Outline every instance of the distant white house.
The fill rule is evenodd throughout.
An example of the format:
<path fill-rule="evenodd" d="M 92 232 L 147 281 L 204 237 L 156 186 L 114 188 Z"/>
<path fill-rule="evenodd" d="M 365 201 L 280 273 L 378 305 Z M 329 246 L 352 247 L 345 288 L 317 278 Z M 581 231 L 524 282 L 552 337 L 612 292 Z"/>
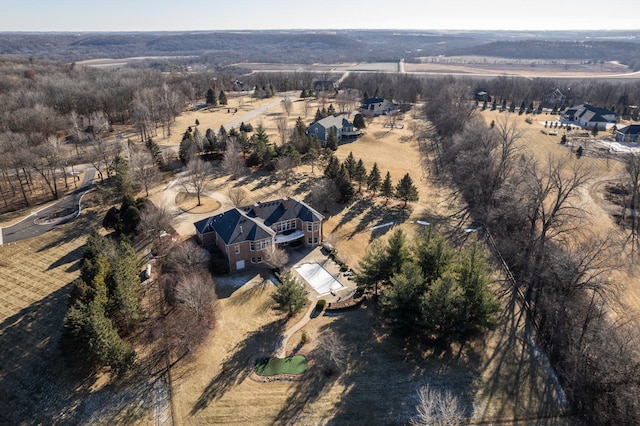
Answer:
<path fill-rule="evenodd" d="M 594 107 L 588 104 L 584 104 L 571 108 L 564 112 L 564 117 L 567 119 L 574 122 L 581 127 L 585 129 L 591 129 L 596 126 L 601 130 L 606 129 L 607 124 L 611 124 L 616 122 L 616 115 L 613 111 L 603 108 Z"/>
<path fill-rule="evenodd" d="M 615 136 L 615 140 L 618 142 L 640 142 L 640 124 L 633 124 L 635 125 L 630 125 L 617 130 L 616 129 Z"/>
<path fill-rule="evenodd" d="M 331 131 L 332 131 L 336 134 L 338 142 L 344 139 L 355 138 L 361 134 L 361 131 L 354 128 L 353 123 L 348 120 L 346 115 L 342 114 L 343 115 L 333 115 L 326 117 L 311 124 L 306 133 L 310 136 L 316 136 L 323 146 L 325 146 L 328 137 Z"/>
<path fill-rule="evenodd" d="M 385 98 L 370 98 L 363 101 L 361 106 L 359 110 L 361 114 L 368 116 L 390 115 L 398 112 L 398 106 Z"/>

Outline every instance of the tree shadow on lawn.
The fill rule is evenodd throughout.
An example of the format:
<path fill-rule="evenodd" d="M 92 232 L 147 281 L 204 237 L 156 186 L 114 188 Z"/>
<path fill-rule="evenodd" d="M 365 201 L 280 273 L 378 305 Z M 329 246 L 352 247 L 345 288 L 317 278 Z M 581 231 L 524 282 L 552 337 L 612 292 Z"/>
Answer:
<path fill-rule="evenodd" d="M 73 284 L 69 284 L 0 323 L 0 356 L 3 361 L 0 367 L 0 424 L 130 424 L 144 417 L 154 402 L 152 390 L 160 376 L 150 374 L 155 365 L 147 364 L 147 358 L 140 359 L 130 373 L 97 390 L 91 389 L 97 378 L 87 366 L 83 354 L 77 354 L 77 361 L 65 356 L 61 342 L 68 297 Z"/>
<path fill-rule="evenodd" d="M 250 333 L 244 340 L 240 342 L 230 351 L 231 355 L 223 361 L 222 369 L 209 383 L 204 390 L 191 410 L 190 415 L 192 416 L 205 409 L 215 400 L 222 398 L 227 391 L 243 382 L 248 377 L 252 370 L 256 358 L 267 353 L 272 353 L 276 344 L 276 339 L 282 334 L 287 323 L 287 319 L 284 318 L 265 325 L 259 329 Z"/>
<path fill-rule="evenodd" d="M 416 393 L 420 386 L 428 383 L 440 391 L 449 390 L 461 399 L 466 411 L 470 416 L 474 382 L 478 376 L 477 365 L 477 354 L 468 346 L 460 356 L 456 351 L 431 347 L 419 343 L 421 337 L 414 334 L 391 332 L 379 319 L 370 307 L 338 314 L 337 320 L 324 327 L 338 332 L 342 337 L 347 349 L 347 363 L 341 375 L 324 376 L 320 366 L 312 365 L 311 376 L 299 383 L 276 417 L 276 424 L 284 425 L 307 421 L 319 422 L 312 403 L 319 401 L 324 405 L 333 404 L 337 409 L 332 413 L 324 413 L 331 417 L 327 424 L 339 425 L 358 424 L 404 424 L 415 413 Z M 339 401 L 335 401 L 335 385 L 339 385 L 344 389 L 339 396 Z M 316 361 L 317 351 L 312 351 L 308 357 L 312 363 Z M 330 401 L 321 401 L 327 397 Z"/>
<path fill-rule="evenodd" d="M 567 414 L 567 409 L 560 402 L 565 395 L 560 395 L 559 384 L 550 375 L 551 371 L 541 365 L 541 362 L 546 363 L 545 356 L 538 348 L 533 346 L 535 333 L 526 311 L 518 302 L 517 297 L 509 283 L 504 283 L 501 297 L 503 301 L 496 330 L 490 332 L 487 338 L 495 342 L 488 355 L 483 361 L 482 371 L 491 371 L 482 384 L 480 392 L 483 396 L 484 403 L 482 407 L 478 406 L 476 419 L 484 421 L 495 421 L 517 417 L 528 419 L 545 418 L 545 424 L 566 424 L 567 418 L 552 418 Z M 491 412 L 486 411 L 490 408 Z"/>
<path fill-rule="evenodd" d="M 84 251 L 84 245 L 82 245 L 67 253 L 59 259 L 48 266 L 47 270 L 51 270 L 61 266 L 69 264 L 74 264 L 69 266 L 65 272 L 72 272 L 78 270 L 80 266 L 80 261 L 82 258 Z"/>

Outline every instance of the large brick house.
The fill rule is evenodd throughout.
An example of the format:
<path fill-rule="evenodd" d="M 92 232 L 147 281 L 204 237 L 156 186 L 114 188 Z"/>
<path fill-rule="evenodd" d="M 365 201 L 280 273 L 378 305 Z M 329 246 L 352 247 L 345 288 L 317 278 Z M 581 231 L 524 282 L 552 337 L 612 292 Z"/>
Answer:
<path fill-rule="evenodd" d="M 238 271 L 248 268 L 264 268 L 266 257 L 273 245 L 284 246 L 295 242 L 299 242 L 308 247 L 318 246 L 322 244 L 322 222 L 324 217 L 314 209 L 303 202 L 289 197 L 267 202 L 259 202 L 249 206 L 231 209 L 219 214 L 194 223 L 197 235 L 203 246 L 216 245 L 227 258 L 230 271 Z"/>

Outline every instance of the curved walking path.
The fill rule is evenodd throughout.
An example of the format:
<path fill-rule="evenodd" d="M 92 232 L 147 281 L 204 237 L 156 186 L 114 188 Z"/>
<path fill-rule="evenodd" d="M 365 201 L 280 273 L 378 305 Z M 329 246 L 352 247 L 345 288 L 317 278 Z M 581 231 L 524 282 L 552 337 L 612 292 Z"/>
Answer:
<path fill-rule="evenodd" d="M 315 308 L 315 303 L 311 303 L 310 307 L 306 311 L 302 319 L 286 331 L 282 337 L 278 341 L 274 350 L 274 357 L 281 358 L 286 358 L 286 349 L 287 343 L 291 336 L 297 332 L 309 322 L 311 318 L 311 314 Z M 315 301 L 309 299 L 313 302 Z"/>

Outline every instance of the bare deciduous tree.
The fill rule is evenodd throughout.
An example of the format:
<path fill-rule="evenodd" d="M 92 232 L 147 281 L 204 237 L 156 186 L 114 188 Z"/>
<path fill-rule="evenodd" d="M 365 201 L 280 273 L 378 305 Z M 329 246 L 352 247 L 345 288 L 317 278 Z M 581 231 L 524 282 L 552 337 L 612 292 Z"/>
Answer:
<path fill-rule="evenodd" d="M 347 359 L 347 350 L 342 336 L 332 330 L 325 330 L 320 336 L 318 342 L 318 346 L 316 350 L 316 355 L 319 362 L 323 367 L 326 374 L 333 374 L 339 372 L 346 365 Z"/>
<path fill-rule="evenodd" d="M 132 154 L 129 163 L 133 176 L 134 180 L 142 185 L 148 198 L 149 195 L 149 189 L 158 182 L 160 175 L 156 162 L 150 152 L 146 151 L 140 151 Z"/>
<path fill-rule="evenodd" d="M 175 290 L 175 300 L 199 319 L 205 318 L 212 309 L 215 301 L 215 286 L 210 274 L 205 269 L 194 269 L 183 272 L 179 277 Z"/>
<path fill-rule="evenodd" d="M 284 249 L 280 247 L 275 244 L 272 244 L 267 251 L 265 258 L 266 263 L 273 268 L 279 270 L 286 265 L 289 259 L 288 253 Z"/>
<path fill-rule="evenodd" d="M 172 216 L 167 207 L 165 206 L 156 206 L 152 204 L 146 206 L 140 210 L 140 221 L 137 228 L 139 233 L 145 236 L 152 238 L 157 241 L 163 231 L 169 233 L 172 229 Z"/>
<path fill-rule="evenodd" d="M 232 138 L 229 138 L 226 143 L 226 149 L 224 154 L 223 163 L 223 167 L 226 172 L 230 174 L 233 180 L 237 179 L 243 172 L 245 168 L 245 161 L 240 155 L 241 150 L 237 141 Z"/>
<path fill-rule="evenodd" d="M 321 206 L 323 212 L 327 212 L 330 205 L 338 199 L 340 195 L 338 190 L 334 181 L 330 179 L 323 178 L 316 181 L 311 191 L 311 196 L 315 205 Z"/>
<path fill-rule="evenodd" d="M 279 138 L 280 136 L 281 145 L 284 145 L 287 141 L 289 135 L 288 118 L 283 115 L 281 115 L 276 118 L 276 125 L 278 132 Z"/>
<path fill-rule="evenodd" d="M 166 257 L 163 261 L 163 269 L 168 272 L 180 272 L 189 271 L 197 269 L 204 269 L 210 257 L 206 249 L 191 241 L 184 241 L 186 242 L 173 243 Z"/>
<path fill-rule="evenodd" d="M 281 176 L 284 180 L 285 186 L 288 186 L 294 173 L 295 161 L 289 156 L 282 156 L 284 157 L 279 157 L 276 163 L 276 168 L 277 174 Z"/>
<path fill-rule="evenodd" d="M 188 163 L 187 170 L 188 174 L 183 181 L 183 185 L 186 191 L 190 193 L 193 189 L 197 197 L 198 201 L 198 206 L 201 205 L 201 195 L 204 190 L 213 177 L 212 172 L 213 172 L 211 164 L 199 158 L 194 158 Z"/>
<path fill-rule="evenodd" d="M 227 194 L 231 202 L 234 206 L 235 207 L 241 207 L 247 197 L 247 192 L 240 188 L 232 188 L 228 190 L 228 194 Z"/>
<path fill-rule="evenodd" d="M 281 103 L 284 113 L 285 112 L 287 116 L 288 118 L 290 114 L 293 106 L 293 104 L 292 100 L 288 97 L 284 97 Z"/>
<path fill-rule="evenodd" d="M 411 419 L 410 424 L 414 426 L 460 426 L 465 420 L 458 398 L 449 391 L 442 393 L 437 392 L 433 390 L 427 385 L 420 387 L 418 394 L 418 398 L 419 402 L 416 406 L 417 414 L 415 418 Z"/>

